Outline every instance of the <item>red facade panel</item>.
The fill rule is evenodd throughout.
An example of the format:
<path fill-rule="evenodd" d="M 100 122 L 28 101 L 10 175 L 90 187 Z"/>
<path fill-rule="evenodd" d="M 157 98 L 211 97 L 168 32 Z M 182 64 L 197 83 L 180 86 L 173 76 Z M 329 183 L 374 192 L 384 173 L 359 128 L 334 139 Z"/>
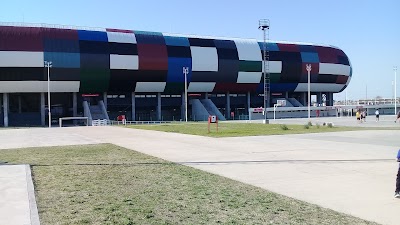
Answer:
<path fill-rule="evenodd" d="M 43 41 L 42 37 L 41 28 L 19 27 L 4 26 L 0 28 L 0 51 L 43 51 Z"/>
<path fill-rule="evenodd" d="M 336 83 L 339 84 L 346 84 L 349 78 L 348 76 L 339 75 L 338 77 L 337 75 L 337 78 Z"/>
<path fill-rule="evenodd" d="M 138 44 L 137 47 L 138 51 L 139 63 L 139 70 L 168 70 L 168 56 L 167 49 L 166 45 L 148 44 Z"/>
<path fill-rule="evenodd" d="M 277 43 L 277 45 L 280 51 L 293 52 L 300 52 L 299 45 L 291 44 L 287 44 Z"/>
<path fill-rule="evenodd" d="M 338 60 L 338 51 L 335 50 L 337 49 L 326 47 L 317 46 L 315 47 L 318 53 L 319 59 L 321 63 L 339 63 Z"/>

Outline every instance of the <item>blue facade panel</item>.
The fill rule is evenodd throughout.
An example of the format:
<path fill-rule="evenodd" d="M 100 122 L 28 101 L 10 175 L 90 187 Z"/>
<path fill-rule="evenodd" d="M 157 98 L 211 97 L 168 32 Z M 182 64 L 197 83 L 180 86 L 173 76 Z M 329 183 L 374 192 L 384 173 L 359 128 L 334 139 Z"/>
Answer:
<path fill-rule="evenodd" d="M 269 51 L 280 51 L 278 45 L 275 43 L 266 43 L 266 47 L 268 50 Z M 263 42 L 258 42 L 259 45 L 261 50 L 263 50 L 263 44 L 264 46 Z"/>
<path fill-rule="evenodd" d="M 168 60 L 168 69 L 167 82 L 184 82 L 183 66 L 184 67 L 189 67 L 189 72 L 187 75 L 187 82 L 191 82 L 192 72 L 192 62 L 191 58 L 181 58 L 169 57 Z"/>
<path fill-rule="evenodd" d="M 47 52 L 63 52 L 78 53 L 80 52 L 79 43 L 77 40 L 72 40 L 54 39 L 45 39 L 44 42 L 44 51 Z"/>
<path fill-rule="evenodd" d="M 108 37 L 106 32 L 96 31 L 90 31 L 82 30 L 78 30 L 78 34 L 79 40 L 96 41 L 108 42 Z"/>
<path fill-rule="evenodd" d="M 299 48 L 300 52 L 316 52 L 316 50 L 314 46 L 310 45 L 299 45 Z"/>
<path fill-rule="evenodd" d="M 319 63 L 319 58 L 318 53 L 310 52 L 301 52 L 301 54 L 302 62 L 311 63 Z"/>
<path fill-rule="evenodd" d="M 166 45 L 173 46 L 190 46 L 190 44 L 188 38 L 184 37 L 176 37 L 168 36 L 164 36 L 165 41 Z"/>
<path fill-rule="evenodd" d="M 44 52 L 44 60 L 46 61 L 50 61 L 52 62 L 52 66 L 56 68 L 80 68 L 80 55 L 79 53 L 75 53 L 55 52 Z"/>
<path fill-rule="evenodd" d="M 158 44 L 165 45 L 165 40 L 163 35 L 159 32 L 152 32 L 138 31 L 134 31 L 135 36 L 138 44 Z"/>

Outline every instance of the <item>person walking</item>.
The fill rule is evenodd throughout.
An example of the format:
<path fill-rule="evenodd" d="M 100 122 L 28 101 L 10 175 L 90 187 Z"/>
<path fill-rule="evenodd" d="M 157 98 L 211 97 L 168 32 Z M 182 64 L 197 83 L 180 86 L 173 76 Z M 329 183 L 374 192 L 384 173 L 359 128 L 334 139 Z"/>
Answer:
<path fill-rule="evenodd" d="M 396 120 L 394 122 L 396 123 L 399 118 L 400 120 L 400 110 L 397 114 Z"/>
<path fill-rule="evenodd" d="M 377 108 L 375 112 L 376 118 L 376 122 L 380 121 L 379 120 L 379 111 Z"/>
<path fill-rule="evenodd" d="M 358 122 L 359 124 L 361 120 L 361 115 L 359 110 L 357 110 L 356 114 L 356 118 Z"/>
<path fill-rule="evenodd" d="M 364 122 L 366 122 L 366 118 L 367 114 L 366 108 L 363 112 L 362 110 L 362 114 L 361 118 L 362 118 Z"/>
<path fill-rule="evenodd" d="M 400 198 L 400 166 L 399 164 L 398 171 L 396 181 L 396 185 L 395 196 L 393 197 L 397 198 Z M 398 150 L 397 157 L 397 162 L 400 162 L 400 150 Z"/>

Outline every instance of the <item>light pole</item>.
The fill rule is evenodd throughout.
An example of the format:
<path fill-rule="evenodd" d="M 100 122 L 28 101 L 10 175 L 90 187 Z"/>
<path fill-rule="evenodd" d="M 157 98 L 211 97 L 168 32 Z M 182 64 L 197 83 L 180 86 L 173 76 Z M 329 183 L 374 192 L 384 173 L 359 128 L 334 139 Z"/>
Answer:
<path fill-rule="evenodd" d="M 188 120 L 188 105 L 187 96 L 188 98 L 187 91 L 187 75 L 189 72 L 189 68 L 187 67 L 183 67 L 184 81 L 185 98 L 185 122 L 189 121 Z"/>
<path fill-rule="evenodd" d="M 311 68 L 312 70 L 311 64 L 306 64 L 306 69 L 308 73 L 308 119 L 310 119 L 310 105 L 311 101 L 310 86 L 310 76 Z"/>
<path fill-rule="evenodd" d="M 263 31 L 263 76 L 264 84 L 263 82 L 264 90 L 264 115 L 264 119 L 263 123 L 267 124 L 268 123 L 267 116 L 267 108 L 269 104 L 268 97 L 269 99 L 269 87 L 270 83 L 269 72 L 269 53 L 267 58 L 267 54 L 266 44 L 267 34 L 269 37 L 269 30 L 270 24 L 268 19 L 263 19 L 259 20 L 259 29 Z"/>
<path fill-rule="evenodd" d="M 395 111 L 394 113 L 396 116 L 397 112 L 397 66 L 394 66 L 394 73 L 395 77 L 394 84 L 394 107 Z"/>
<path fill-rule="evenodd" d="M 47 67 L 47 80 L 48 102 L 48 123 L 49 129 L 51 126 L 51 106 L 50 89 L 50 67 L 52 67 L 52 62 L 50 61 L 44 61 L 44 66 Z"/>

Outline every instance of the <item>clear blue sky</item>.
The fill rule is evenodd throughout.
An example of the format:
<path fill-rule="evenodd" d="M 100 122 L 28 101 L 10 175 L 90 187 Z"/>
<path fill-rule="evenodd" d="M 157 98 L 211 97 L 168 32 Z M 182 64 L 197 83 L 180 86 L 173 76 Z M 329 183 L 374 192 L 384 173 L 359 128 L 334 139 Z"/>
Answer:
<path fill-rule="evenodd" d="M 221 0 L 206 0 L 198 1 L 170 0 L 166 1 L 158 0 L 116 0 L 112 1 L 86 0 L 51 1 L 47 0 L 15 0 L 0 2 L 0 22 L 25 22 L 115 28 L 205 35 L 262 39 L 262 33 L 258 29 L 258 20 L 264 18 L 271 19 L 270 40 L 277 40 L 296 41 L 329 44 L 341 48 L 350 58 L 353 68 L 353 77 L 347 90 L 347 96 L 351 99 L 364 98 L 368 88 L 368 97 L 382 96 L 392 98 L 392 82 L 394 78 L 393 66 L 397 65 L 400 69 L 400 0 L 340 0 L 332 1 L 310 0 L 253 0 L 243 1 Z M 335 99 L 344 99 L 345 91 L 335 95 Z M 398 73 L 398 84 L 397 92 L 400 97 L 400 71 Z"/>

